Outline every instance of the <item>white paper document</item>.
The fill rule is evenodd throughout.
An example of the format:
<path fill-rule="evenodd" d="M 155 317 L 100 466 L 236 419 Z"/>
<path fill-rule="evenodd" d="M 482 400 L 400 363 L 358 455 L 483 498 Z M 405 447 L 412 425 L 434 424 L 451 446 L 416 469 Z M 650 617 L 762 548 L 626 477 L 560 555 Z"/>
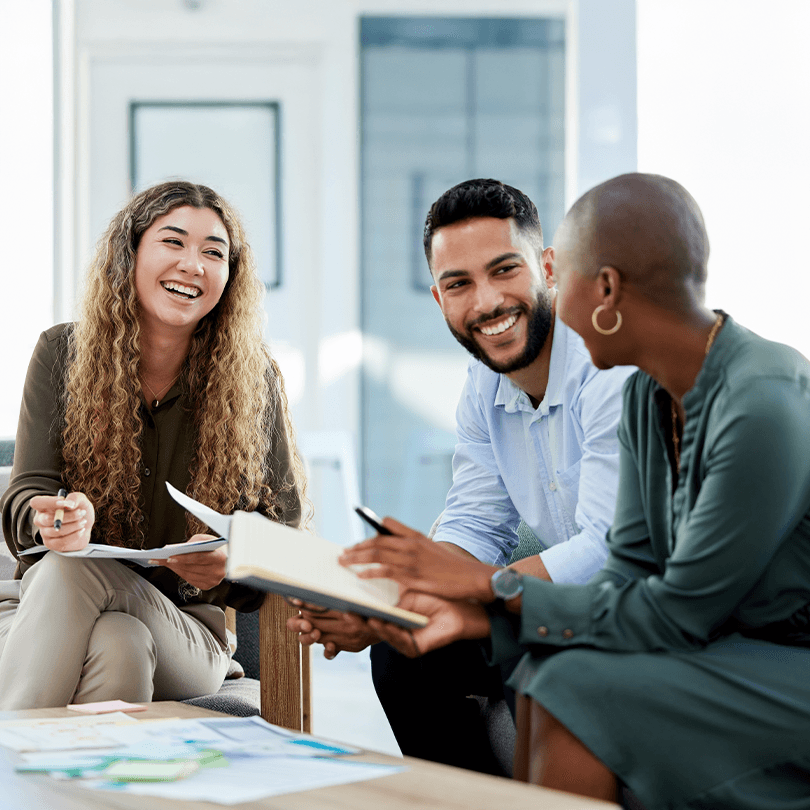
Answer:
<path fill-rule="evenodd" d="M 81 550 L 68 552 L 55 552 L 63 556 L 76 558 L 111 559 L 120 559 L 133 561 L 145 567 L 150 567 L 148 561 L 155 559 L 161 560 L 185 554 L 211 551 L 227 544 L 227 540 L 224 536 L 208 540 L 189 543 L 172 544 L 157 548 L 145 549 L 137 549 L 90 543 Z M 51 551 L 43 546 L 36 546 L 19 552 L 19 556 L 32 555 Z"/>
<path fill-rule="evenodd" d="M 53 719 L 49 718 L 0 722 L 0 745 L 19 752 L 57 751 L 108 748 L 120 743 L 115 730 L 121 726 L 139 725 L 137 720 L 122 711 L 101 716 L 96 716 Z"/>
<path fill-rule="evenodd" d="M 227 768 L 200 769 L 191 777 L 175 782 L 129 783 L 122 787 L 116 785 L 117 792 L 154 796 L 184 801 L 204 801 L 227 805 L 256 801 L 268 797 L 334 786 L 383 777 L 403 771 L 407 767 L 364 763 L 339 759 L 310 758 L 306 760 L 278 757 L 271 759 L 254 757 L 231 761 Z M 91 782 L 82 782 L 85 787 L 105 787 Z"/>
<path fill-rule="evenodd" d="M 173 499 L 180 505 L 224 538 L 229 538 L 232 516 L 221 514 L 186 495 L 166 481 L 166 486 Z"/>
<path fill-rule="evenodd" d="M 47 773 L 59 780 L 68 779 L 88 788 L 193 801 L 206 801 L 229 805 L 258 800 L 265 797 L 375 778 L 401 771 L 404 767 L 361 763 L 339 758 L 345 755 L 358 753 L 358 749 L 273 726 L 258 717 L 137 720 L 126 714 L 73 718 L 0 722 L 0 743 L 20 752 L 16 767 L 17 774 Z M 112 778 L 124 771 L 155 775 L 155 781 L 133 781 Z M 180 777 L 160 778 L 161 765 L 181 773 Z M 202 760 L 215 761 L 216 766 L 206 767 Z M 184 762 L 197 765 L 184 770 L 180 767 Z"/>

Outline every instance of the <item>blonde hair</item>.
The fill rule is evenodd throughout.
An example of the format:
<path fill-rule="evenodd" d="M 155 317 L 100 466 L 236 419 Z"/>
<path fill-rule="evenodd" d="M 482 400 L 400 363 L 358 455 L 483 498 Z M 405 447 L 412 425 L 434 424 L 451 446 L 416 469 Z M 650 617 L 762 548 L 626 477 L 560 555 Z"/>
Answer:
<path fill-rule="evenodd" d="M 305 476 L 297 451 L 282 375 L 263 338 L 263 286 L 257 275 L 254 259 L 235 211 L 209 187 L 173 180 L 137 194 L 111 222 L 89 269 L 79 319 L 69 338 L 67 378 L 62 406 L 64 478 L 69 490 L 84 492 L 96 508 L 96 529 L 106 544 L 140 546 L 143 542 L 140 497 L 143 423 L 141 413 L 139 305 L 133 277 L 139 239 L 156 219 L 181 206 L 211 209 L 220 217 L 229 235 L 229 278 L 218 305 L 198 323 L 184 366 L 183 384 L 196 435 L 187 494 L 219 511 L 231 514 L 236 508 L 279 516 L 280 496 L 294 489 L 305 502 Z M 274 437 L 279 408 L 292 461 L 292 475 L 285 480 L 272 468 Z M 189 517 L 189 532 L 203 531 L 203 524 Z"/>

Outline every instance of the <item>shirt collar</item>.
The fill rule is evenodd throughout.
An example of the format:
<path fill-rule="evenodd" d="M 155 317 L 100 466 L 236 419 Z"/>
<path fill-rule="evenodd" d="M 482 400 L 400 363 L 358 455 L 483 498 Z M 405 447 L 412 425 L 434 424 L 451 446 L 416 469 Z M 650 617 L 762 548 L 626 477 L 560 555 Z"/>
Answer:
<path fill-rule="evenodd" d="M 717 314 L 723 314 L 724 318 L 723 326 L 718 332 L 709 352 L 705 358 L 692 387 L 683 395 L 683 405 L 687 416 L 700 410 L 704 399 L 709 390 L 716 384 L 717 378 L 721 376 L 730 351 L 734 348 L 742 328 L 734 322 L 728 314 L 721 310 L 713 310 Z M 656 381 L 654 381 L 653 397 L 662 415 L 662 419 L 665 423 L 670 419 L 671 395 Z"/>
<path fill-rule="evenodd" d="M 552 334 L 552 347 L 550 359 L 549 376 L 545 396 L 537 410 L 542 414 L 547 414 L 551 408 L 562 404 L 568 344 L 570 331 L 556 316 Z M 527 394 L 504 374 L 499 374 L 499 383 L 494 402 L 495 407 L 503 407 L 507 413 L 511 413 L 521 410 L 535 411 Z"/>
<path fill-rule="evenodd" d="M 718 331 L 715 339 L 706 357 L 691 389 L 684 394 L 683 405 L 688 416 L 691 412 L 699 410 L 706 395 L 721 376 L 729 355 L 736 346 L 742 328 L 734 322 L 728 314 L 721 310 L 713 311 L 724 316 L 724 322 L 722 328 Z"/>

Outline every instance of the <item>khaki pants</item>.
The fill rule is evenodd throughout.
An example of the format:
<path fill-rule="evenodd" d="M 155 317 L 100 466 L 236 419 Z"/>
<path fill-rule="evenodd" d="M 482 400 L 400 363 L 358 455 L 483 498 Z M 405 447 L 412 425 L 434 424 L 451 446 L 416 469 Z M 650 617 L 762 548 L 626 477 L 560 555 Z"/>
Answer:
<path fill-rule="evenodd" d="M 222 684 L 229 662 L 223 612 L 209 604 L 180 609 L 146 580 L 115 560 L 71 559 L 49 552 L 16 583 L 0 582 L 0 710 L 25 709 L 118 699 L 139 702 L 154 700 L 179 700 L 216 692 Z"/>

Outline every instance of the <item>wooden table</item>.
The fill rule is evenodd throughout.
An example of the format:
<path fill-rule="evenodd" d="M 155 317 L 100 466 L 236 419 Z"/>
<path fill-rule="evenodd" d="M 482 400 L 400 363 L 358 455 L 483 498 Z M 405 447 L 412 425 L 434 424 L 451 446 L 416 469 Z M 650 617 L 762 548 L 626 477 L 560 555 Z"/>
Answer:
<path fill-rule="evenodd" d="M 362 761 L 409 766 L 407 771 L 367 781 L 266 798 L 260 801 L 237 805 L 174 801 L 148 796 L 137 796 L 85 789 L 72 782 L 60 782 L 43 775 L 16 775 L 8 772 L 16 754 L 0 747 L 0 810 L 98 810 L 110 808 L 133 810 L 195 810 L 236 807 L 246 810 L 418 810 L 490 810 L 603 810 L 618 807 L 612 803 L 580 798 L 572 795 L 407 757 L 403 759 L 366 751 L 352 758 Z M 163 702 L 151 704 L 148 710 L 132 715 L 138 719 L 155 719 L 169 717 L 187 718 L 221 715 L 181 703 Z M 61 709 L 39 709 L 28 711 L 0 713 L 0 720 L 46 717 L 78 717 L 76 713 Z"/>

